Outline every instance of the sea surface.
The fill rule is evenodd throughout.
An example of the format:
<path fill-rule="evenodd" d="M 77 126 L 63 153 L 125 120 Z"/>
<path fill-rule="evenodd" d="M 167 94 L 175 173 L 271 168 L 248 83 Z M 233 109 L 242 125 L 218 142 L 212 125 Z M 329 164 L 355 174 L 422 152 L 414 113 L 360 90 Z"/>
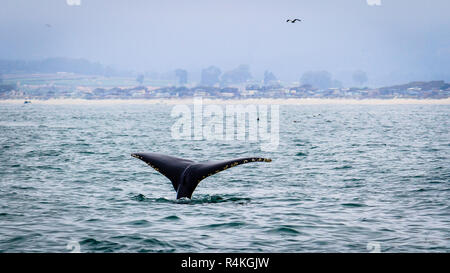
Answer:
<path fill-rule="evenodd" d="M 260 144 L 243 141 L 176 140 L 171 137 L 171 128 L 177 119 L 170 117 L 172 105 L 78 105 L 0 104 L 0 252 L 325 252 L 450 252 L 450 105 L 322 105 L 280 106 L 280 141 L 278 149 L 272 152 L 261 151 Z M 191 200 L 176 200 L 176 194 L 169 180 L 130 154 L 144 151 L 161 153 L 200 161 L 217 160 L 251 156 L 271 157 L 273 162 L 248 164 L 235 167 L 207 178 L 200 183 Z"/>

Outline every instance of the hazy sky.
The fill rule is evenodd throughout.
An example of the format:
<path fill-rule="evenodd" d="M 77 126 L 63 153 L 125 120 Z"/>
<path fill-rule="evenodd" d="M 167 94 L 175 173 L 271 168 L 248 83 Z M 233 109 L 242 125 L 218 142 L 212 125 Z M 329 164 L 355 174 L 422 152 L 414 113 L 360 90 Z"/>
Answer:
<path fill-rule="evenodd" d="M 246 0 L 81 0 L 81 5 L 67 5 L 78 0 L 0 0 L 0 59 L 40 59 L 48 57 L 61 57 L 84 58 L 121 69 L 163 72 L 178 68 L 185 68 L 193 75 L 199 74 L 201 69 L 213 64 L 219 66 L 224 71 L 242 64 L 249 64 L 255 78 L 261 78 L 264 70 L 269 69 L 282 80 L 297 81 L 306 70 L 329 70 L 335 78 L 346 82 L 351 81 L 351 73 L 358 68 L 367 71 L 371 85 L 401 82 L 409 80 L 423 80 L 442 79 L 450 81 L 450 0 L 381 0 L 381 5 L 367 5 L 380 0 L 282 0 L 278 1 Z M 286 23 L 286 18 L 302 18 L 303 22 L 294 24 Z"/>

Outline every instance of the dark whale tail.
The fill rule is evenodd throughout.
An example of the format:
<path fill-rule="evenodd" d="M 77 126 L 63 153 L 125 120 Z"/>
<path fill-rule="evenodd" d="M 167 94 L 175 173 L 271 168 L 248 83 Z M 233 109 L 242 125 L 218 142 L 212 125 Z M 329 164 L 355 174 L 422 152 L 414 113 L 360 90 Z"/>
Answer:
<path fill-rule="evenodd" d="M 200 181 L 210 176 L 219 172 L 238 165 L 254 162 L 271 162 L 271 159 L 263 158 L 251 157 L 220 161 L 215 161 L 199 163 L 193 161 L 155 153 L 134 153 L 130 155 L 142 160 L 159 172 L 165 176 L 171 181 L 174 188 L 177 193 L 177 200 L 184 197 L 191 198 L 192 194 Z"/>

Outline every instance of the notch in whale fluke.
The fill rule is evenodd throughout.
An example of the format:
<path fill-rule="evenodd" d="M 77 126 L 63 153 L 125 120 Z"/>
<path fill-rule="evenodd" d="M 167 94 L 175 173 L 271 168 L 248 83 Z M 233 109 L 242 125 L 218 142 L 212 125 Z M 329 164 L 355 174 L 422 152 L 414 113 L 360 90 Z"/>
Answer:
<path fill-rule="evenodd" d="M 266 158 L 250 157 L 219 161 L 214 161 L 198 163 L 191 160 L 184 159 L 165 155 L 156 153 L 134 153 L 130 155 L 142 160 L 159 172 L 165 176 L 171 181 L 174 188 L 177 193 L 177 200 L 184 197 L 191 198 L 192 194 L 200 181 L 210 176 L 219 172 L 238 165 L 255 162 L 271 162 L 271 159 Z"/>

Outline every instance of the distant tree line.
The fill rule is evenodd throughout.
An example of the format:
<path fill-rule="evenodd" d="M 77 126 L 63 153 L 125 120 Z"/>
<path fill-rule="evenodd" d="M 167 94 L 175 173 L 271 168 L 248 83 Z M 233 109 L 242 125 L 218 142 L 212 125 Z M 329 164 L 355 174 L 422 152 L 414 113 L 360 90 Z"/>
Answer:
<path fill-rule="evenodd" d="M 232 70 L 223 73 L 219 68 L 215 66 L 211 66 L 202 70 L 201 77 L 201 85 L 208 86 L 213 86 L 217 84 L 221 86 L 226 86 L 230 84 L 240 84 L 244 83 L 253 78 L 250 71 L 250 67 L 247 65 L 239 65 L 238 67 Z M 277 81 L 277 79 L 273 73 L 269 71 L 265 71 L 264 76 L 264 84 L 270 84 Z"/>
<path fill-rule="evenodd" d="M 0 73 L 6 74 L 7 73 L 52 73 L 63 72 L 87 75 L 122 76 L 131 75 L 131 72 L 125 71 L 118 71 L 109 66 L 104 66 L 99 63 L 95 63 L 84 59 L 58 58 L 48 58 L 43 60 L 24 61 L 20 60 L 0 60 Z"/>
<path fill-rule="evenodd" d="M 213 65 L 206 68 L 202 69 L 201 74 L 200 85 L 209 87 L 216 86 L 224 87 L 229 85 L 246 83 L 253 78 L 249 65 L 242 64 L 231 70 L 224 72 L 218 67 Z M 323 70 L 324 71 L 308 71 L 303 73 L 300 79 L 301 86 L 310 86 L 317 89 L 340 88 L 343 86 L 342 82 L 333 78 L 331 73 Z M 163 78 L 174 81 L 176 80 L 179 85 L 184 85 L 188 83 L 188 72 L 184 69 L 176 69 L 170 74 L 162 75 L 152 74 L 151 78 Z M 276 86 L 280 85 L 279 81 L 273 72 L 267 70 L 264 72 L 263 83 L 266 86 Z M 352 75 L 353 82 L 360 86 L 367 82 L 368 80 L 367 74 L 361 70 L 357 70 Z M 144 77 L 142 73 L 136 80 L 142 85 L 143 77 Z"/>
<path fill-rule="evenodd" d="M 100 64 L 83 59 L 57 58 L 48 58 L 43 60 L 24 61 L 16 60 L 0 60 L 0 74 L 19 73 L 50 73 L 65 72 L 86 75 L 100 75 L 108 77 L 119 76 L 136 76 L 136 73 L 129 71 L 118 71 L 109 66 L 104 66 Z M 202 69 L 201 74 L 200 85 L 205 86 L 220 86 L 222 87 L 234 84 L 241 84 L 245 83 L 253 78 L 249 65 L 241 64 L 235 68 L 224 72 L 218 67 L 212 66 Z M 301 85 L 308 85 L 320 89 L 327 89 L 333 87 L 342 87 L 342 83 L 332 77 L 331 73 L 327 71 L 308 71 L 303 73 L 300 79 Z M 161 79 L 175 81 L 180 85 L 186 85 L 189 79 L 187 70 L 179 68 L 169 73 L 162 74 L 154 73 L 142 73 L 137 75 L 136 81 L 139 85 L 143 85 L 145 78 L 152 79 Z M 356 85 L 361 86 L 368 81 L 368 76 L 363 70 L 356 70 L 352 75 L 352 80 Z M 263 81 L 264 85 L 271 85 L 278 84 L 278 78 L 270 71 L 265 71 Z M 0 85 L 3 79 L 0 75 Z"/>
<path fill-rule="evenodd" d="M 368 81 L 367 73 L 361 70 L 358 70 L 354 72 L 352 76 L 354 82 L 358 84 L 358 85 L 362 85 Z"/>
<path fill-rule="evenodd" d="M 250 67 L 247 65 L 241 65 L 236 68 L 226 72 L 222 73 L 221 69 L 215 66 L 210 66 L 206 68 L 201 71 L 201 76 L 200 85 L 205 86 L 213 86 L 217 84 L 221 86 L 226 86 L 230 84 L 240 84 L 245 82 L 252 78 L 250 71 Z M 188 71 L 184 69 L 179 68 L 175 70 L 174 69 L 173 73 L 158 75 L 157 73 L 148 73 L 149 78 L 158 79 L 176 80 L 179 85 L 184 85 L 188 83 Z M 135 80 L 141 84 L 142 84 L 144 78 L 144 74 L 140 74 Z"/>
<path fill-rule="evenodd" d="M 178 80 L 178 83 L 181 85 L 183 85 L 187 83 L 188 81 L 188 72 L 186 70 L 182 69 L 179 69 L 175 70 L 175 75 Z"/>
<path fill-rule="evenodd" d="M 300 80 L 300 82 L 304 85 L 308 85 L 317 88 L 322 89 L 326 89 L 334 87 L 341 87 L 342 85 L 343 84 L 336 80 L 332 80 L 332 74 L 327 71 L 308 71 L 303 74 Z"/>

